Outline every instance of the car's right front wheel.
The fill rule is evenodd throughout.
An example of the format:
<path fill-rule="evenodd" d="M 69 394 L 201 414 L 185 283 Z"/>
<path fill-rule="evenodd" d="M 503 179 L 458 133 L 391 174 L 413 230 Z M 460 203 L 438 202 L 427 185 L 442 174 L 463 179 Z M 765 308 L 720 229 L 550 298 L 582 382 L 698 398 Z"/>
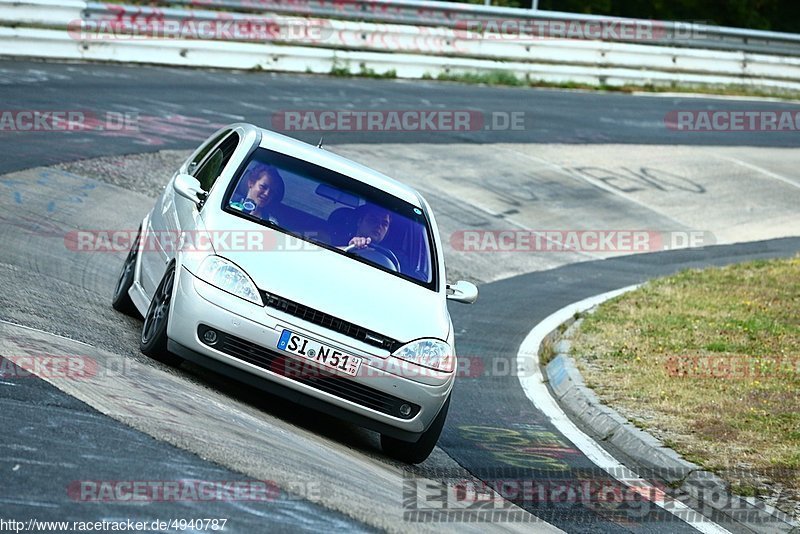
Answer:
<path fill-rule="evenodd" d="M 389 456 L 400 461 L 411 464 L 417 464 L 423 462 L 432 452 L 441 434 L 448 412 L 450 401 L 450 395 L 448 397 L 438 414 L 430 426 L 420 437 L 416 442 L 407 442 L 385 435 L 381 434 L 381 446 L 383 451 Z"/>
<path fill-rule="evenodd" d="M 115 289 L 112 300 L 112 307 L 116 310 L 131 316 L 137 316 L 138 312 L 131 299 L 128 293 L 133 284 L 135 267 L 139 250 L 141 231 L 141 226 L 122 266 Z"/>

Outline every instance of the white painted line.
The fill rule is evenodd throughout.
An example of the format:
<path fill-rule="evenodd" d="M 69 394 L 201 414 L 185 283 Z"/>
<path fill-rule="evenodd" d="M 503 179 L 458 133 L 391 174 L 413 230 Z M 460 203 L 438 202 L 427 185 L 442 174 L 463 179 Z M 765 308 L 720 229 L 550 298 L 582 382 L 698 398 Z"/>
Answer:
<path fill-rule="evenodd" d="M 93 346 L 81 341 L 47 331 L 13 322 L 0 319 L 0 323 L 9 325 L 29 330 L 34 331 L 66 340 L 70 342 L 77 343 L 89 347 L 94 348 Z"/>
<path fill-rule="evenodd" d="M 795 104 L 800 103 L 800 100 L 792 99 L 786 99 L 774 97 L 749 96 L 735 95 L 706 94 L 702 93 L 663 92 L 632 91 L 630 94 L 634 96 L 639 96 L 663 98 L 683 98 L 702 99 L 723 100 L 747 102 L 772 102 L 786 104 Z"/>
<path fill-rule="evenodd" d="M 731 162 L 754 171 L 787 184 L 796 188 L 800 188 L 800 183 L 799 183 L 784 176 L 777 174 L 765 169 L 741 160 L 735 158 L 720 156 L 715 156 L 719 159 Z"/>
<path fill-rule="evenodd" d="M 621 463 L 575 425 L 567 416 L 550 394 L 544 381 L 539 364 L 538 354 L 539 348 L 545 336 L 576 313 L 583 312 L 605 301 L 637 288 L 640 285 L 633 285 L 586 299 L 569 305 L 550 315 L 532 329 L 523 341 L 517 355 L 518 374 L 521 385 L 526 395 L 536 408 L 544 414 L 560 432 L 576 446 L 585 456 L 615 479 L 629 487 L 646 489 L 657 493 L 658 489 Z M 696 519 L 700 515 L 682 502 L 666 498 L 662 501 L 656 499 L 655 504 L 684 521 L 703 534 L 730 534 L 728 530 L 705 518 Z"/>
<path fill-rule="evenodd" d="M 219 116 L 238 121 L 242 121 L 246 118 L 244 116 L 225 113 L 223 112 L 206 109 L 199 109 L 199 111 L 205 114 Z"/>
<path fill-rule="evenodd" d="M 268 108 L 262 105 L 253 104 L 246 102 L 239 101 L 239 105 L 240 105 L 244 107 L 261 111 L 267 112 Z"/>
<path fill-rule="evenodd" d="M 149 98 L 143 98 L 142 101 L 150 104 L 154 104 L 159 107 L 168 107 L 172 108 L 176 110 L 183 110 L 186 106 L 182 104 L 177 104 L 158 100 Z"/>

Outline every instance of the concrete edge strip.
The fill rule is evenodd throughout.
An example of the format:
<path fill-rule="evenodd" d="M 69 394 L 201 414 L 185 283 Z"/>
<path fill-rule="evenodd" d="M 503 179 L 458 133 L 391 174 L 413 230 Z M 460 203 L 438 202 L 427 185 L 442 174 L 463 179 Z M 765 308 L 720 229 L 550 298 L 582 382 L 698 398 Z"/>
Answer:
<path fill-rule="evenodd" d="M 635 427 L 616 411 L 602 404 L 591 389 L 587 388 L 563 341 L 555 344 L 557 354 L 545 369 L 552 393 L 541 373 L 539 362 L 539 352 L 542 342 L 575 316 L 608 300 L 638 288 L 642 284 L 636 284 L 575 302 L 550 315 L 530 332 L 521 345 L 517 358 L 520 371 L 520 382 L 528 398 L 592 461 L 623 483 L 632 482 L 626 474 L 637 475 L 623 466 L 568 418 L 565 411 L 575 418 L 596 437 L 608 441 L 636 460 L 668 473 L 676 472 L 676 481 L 681 483 L 680 489 L 694 498 L 710 484 L 725 489 L 726 483 L 717 476 L 682 458 L 651 435 Z M 749 503 L 752 512 L 764 519 L 777 523 L 778 531 L 796 528 L 797 524 L 786 514 L 758 499 L 729 496 L 732 503 Z M 701 517 L 700 521 L 686 521 L 702 532 L 726 532 L 724 528 Z M 664 508 L 685 520 L 685 516 L 696 517 L 682 502 L 668 501 L 675 511 Z M 627 473 L 622 477 L 617 477 L 617 473 Z M 575 324 L 566 331 L 575 329 Z"/>
<path fill-rule="evenodd" d="M 574 424 L 551 395 L 544 380 L 539 364 L 539 349 L 546 336 L 576 314 L 584 311 L 602 302 L 637 288 L 638 284 L 588 298 L 566 306 L 547 317 L 530 331 L 521 344 L 517 355 L 518 375 L 522 387 L 527 397 L 552 423 L 568 439 L 591 461 L 621 483 L 629 487 L 646 490 L 660 494 L 658 489 L 622 464 Z M 703 517 L 697 518 L 698 514 L 681 502 L 670 498 L 665 495 L 663 500 L 656 500 L 655 504 L 705 534 L 717 534 L 730 533 L 726 529 Z"/>
<path fill-rule="evenodd" d="M 46 331 L 36 328 L 24 325 L 11 321 L 0 319 L 0 324 L 10 325 L 11 326 L 33 331 L 51 336 L 68 341 L 69 342 L 83 345 L 87 347 L 93 347 L 87 343 L 77 340 L 58 334 L 51 332 Z"/>
<path fill-rule="evenodd" d="M 800 100 L 789 98 L 784 99 L 775 97 L 763 96 L 751 96 L 697 93 L 689 92 L 669 92 L 667 91 L 661 92 L 633 91 L 629 94 L 636 96 L 646 96 L 660 98 L 678 98 L 701 99 L 712 99 L 726 101 L 740 101 L 769 102 L 785 104 L 800 104 Z"/>
<path fill-rule="evenodd" d="M 169 440 L 165 440 L 133 423 L 110 413 L 106 407 L 98 406 L 89 396 L 78 394 L 73 390 L 65 389 L 50 377 L 40 375 L 35 369 L 25 369 L 65 394 L 86 404 L 103 415 L 112 419 L 136 431 L 149 436 L 169 445 L 198 456 L 201 461 L 216 463 L 224 468 L 238 473 L 247 474 L 240 470 L 232 467 L 213 458 L 206 458 L 193 448 L 182 446 Z M 538 532 L 545 532 L 555 534 L 563 534 L 563 531 L 532 513 L 519 507 L 516 503 L 508 501 L 493 489 L 486 488 L 495 503 L 499 501 L 510 506 L 522 514 L 530 516 L 531 520 L 518 524 L 513 523 L 504 525 L 498 530 L 504 532 L 525 532 L 526 525 L 535 524 Z M 50 338 L 63 340 L 68 343 L 81 345 L 91 349 L 98 350 L 93 345 L 62 335 L 42 329 L 24 325 L 16 322 L 0 319 L 0 326 L 6 326 L 30 331 Z M 346 510 L 331 506 L 327 503 L 320 501 L 310 501 L 311 503 L 336 513 L 341 513 L 362 524 L 376 527 L 358 518 L 354 517 Z M 460 530 L 466 532 L 477 532 L 484 527 L 479 523 L 473 524 L 462 524 Z M 435 480 L 422 474 L 416 477 L 436 487 Z M 447 456 L 452 462 L 457 463 L 445 451 L 437 446 L 439 453 Z M 279 483 L 280 488 L 287 493 L 291 493 L 289 487 Z M 395 469 L 390 466 L 386 466 L 390 471 Z M 450 532 L 450 528 L 446 528 L 442 531 Z M 397 473 L 402 481 L 403 474 Z M 465 476 L 468 476 L 468 471 L 464 470 Z"/>

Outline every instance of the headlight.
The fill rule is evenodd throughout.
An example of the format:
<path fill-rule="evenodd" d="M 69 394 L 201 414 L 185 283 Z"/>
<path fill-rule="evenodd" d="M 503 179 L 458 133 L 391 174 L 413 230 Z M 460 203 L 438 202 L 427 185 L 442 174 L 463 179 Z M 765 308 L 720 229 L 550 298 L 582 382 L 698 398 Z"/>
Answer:
<path fill-rule="evenodd" d="M 451 347 L 446 343 L 440 340 L 432 339 L 422 339 L 406 344 L 393 354 L 396 357 L 426 367 L 445 372 L 452 372 L 455 362 L 455 356 Z"/>
<path fill-rule="evenodd" d="M 197 277 L 216 287 L 243 299 L 252 302 L 256 304 L 263 305 L 262 300 L 254 283 L 248 275 L 241 269 L 231 262 L 221 257 L 212 255 L 207 257 L 200 266 L 197 273 Z"/>

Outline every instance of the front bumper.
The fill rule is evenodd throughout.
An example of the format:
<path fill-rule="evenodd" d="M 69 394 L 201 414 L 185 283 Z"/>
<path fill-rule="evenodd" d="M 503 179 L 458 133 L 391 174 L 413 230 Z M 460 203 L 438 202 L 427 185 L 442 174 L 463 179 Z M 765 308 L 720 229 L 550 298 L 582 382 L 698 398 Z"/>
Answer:
<path fill-rule="evenodd" d="M 426 377 L 425 382 L 386 372 L 401 367 L 389 365 L 394 358 L 381 358 L 328 336 L 324 328 L 295 319 L 290 321 L 270 313 L 267 308 L 250 303 L 208 284 L 181 267 L 178 274 L 168 325 L 169 350 L 187 359 L 216 371 L 297 402 L 399 439 L 414 441 L 429 427 L 451 391 L 454 375 Z M 344 375 L 276 348 L 284 328 L 362 358 L 361 369 L 356 377 Z M 220 337 L 235 343 L 209 345 L 200 339 L 198 332 L 210 328 L 220 333 Z M 403 417 L 393 409 L 399 402 L 415 406 L 411 416 Z M 309 381 L 307 373 L 286 373 L 285 368 L 315 371 Z M 404 369 L 409 364 L 402 362 Z"/>

